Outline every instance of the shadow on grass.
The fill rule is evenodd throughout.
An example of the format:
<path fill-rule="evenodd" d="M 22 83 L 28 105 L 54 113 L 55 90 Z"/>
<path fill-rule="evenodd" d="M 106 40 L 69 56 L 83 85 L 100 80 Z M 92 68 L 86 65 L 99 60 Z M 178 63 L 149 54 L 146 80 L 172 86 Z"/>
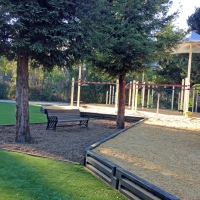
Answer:
<path fill-rule="evenodd" d="M 64 162 L 30 156 L 18 153 L 9 152 L 0 150 L 0 178 L 0 193 L 2 199 L 27 199 L 25 200 L 32 199 L 68 199 L 66 200 L 75 199 L 127 199 L 116 191 L 101 181 L 97 179 L 91 174 L 84 169 L 82 165 L 68 163 Z"/>

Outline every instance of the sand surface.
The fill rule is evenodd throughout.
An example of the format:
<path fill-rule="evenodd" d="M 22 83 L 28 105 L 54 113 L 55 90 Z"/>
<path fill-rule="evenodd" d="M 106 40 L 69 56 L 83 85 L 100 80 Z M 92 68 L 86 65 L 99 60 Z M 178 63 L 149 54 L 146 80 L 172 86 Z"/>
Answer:
<path fill-rule="evenodd" d="M 171 112 L 167 113 L 164 111 L 158 114 L 154 112 L 144 111 L 139 110 L 134 116 L 142 116 L 146 118 L 143 122 L 131 128 L 114 138 L 98 146 L 94 151 L 121 167 L 146 180 L 176 196 L 183 200 L 200 200 L 200 119 L 198 114 L 194 114 L 189 117 L 185 117 L 185 116 L 176 112 Z M 127 114 L 131 114 L 130 110 L 126 110 Z"/>

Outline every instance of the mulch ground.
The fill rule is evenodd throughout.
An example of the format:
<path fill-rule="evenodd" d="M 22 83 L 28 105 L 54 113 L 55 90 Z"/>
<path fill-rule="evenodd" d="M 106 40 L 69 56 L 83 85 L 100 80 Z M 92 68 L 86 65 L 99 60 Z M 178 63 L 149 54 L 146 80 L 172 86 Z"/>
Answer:
<path fill-rule="evenodd" d="M 84 156 L 84 152 L 85 148 L 109 136 L 117 131 L 115 121 L 101 120 L 90 120 L 88 127 L 82 126 L 73 125 L 68 123 L 61 127 L 57 127 L 56 132 L 52 130 L 46 130 L 46 123 L 42 124 L 36 124 L 30 125 L 30 129 L 33 140 L 33 144 L 17 144 L 14 142 L 15 138 L 15 126 L 0 126 L 0 148 L 29 154 L 44 157 L 48 157 L 61 160 L 65 160 L 79 163 L 83 165 Z M 125 125 L 127 126 L 131 123 L 127 123 Z"/>

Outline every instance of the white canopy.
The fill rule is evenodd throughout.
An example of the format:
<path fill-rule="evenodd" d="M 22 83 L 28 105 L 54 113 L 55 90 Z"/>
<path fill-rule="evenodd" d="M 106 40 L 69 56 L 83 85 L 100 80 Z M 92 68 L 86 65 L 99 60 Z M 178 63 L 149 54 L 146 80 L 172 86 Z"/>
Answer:
<path fill-rule="evenodd" d="M 177 47 L 178 48 L 174 50 L 173 54 L 180 54 L 187 53 L 189 54 L 188 69 L 188 75 L 187 73 L 188 82 L 190 83 L 191 64 L 192 58 L 192 53 L 200 53 L 200 35 L 193 31 L 182 41 L 182 43 Z"/>
<path fill-rule="evenodd" d="M 178 47 L 176 50 L 174 50 L 173 54 L 179 54 L 188 53 L 189 55 L 188 65 L 188 69 L 187 78 L 185 80 L 185 84 L 188 85 L 186 91 L 185 89 L 184 106 L 184 110 L 186 114 L 188 110 L 189 98 L 190 80 L 191 69 L 192 55 L 192 53 L 200 53 L 200 35 L 193 31 L 182 41 L 182 42 Z"/>
<path fill-rule="evenodd" d="M 182 42 L 178 47 L 176 50 L 174 50 L 173 54 L 179 54 L 186 53 L 190 53 L 190 46 L 192 46 L 192 53 L 200 53 L 200 35 L 196 33 L 193 30 Z"/>

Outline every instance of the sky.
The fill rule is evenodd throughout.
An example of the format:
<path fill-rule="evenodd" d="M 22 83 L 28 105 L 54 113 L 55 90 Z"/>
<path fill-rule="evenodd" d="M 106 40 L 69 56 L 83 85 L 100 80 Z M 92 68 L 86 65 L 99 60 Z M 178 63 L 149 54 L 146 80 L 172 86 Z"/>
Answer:
<path fill-rule="evenodd" d="M 175 22 L 175 23 L 178 27 L 182 29 L 186 29 L 188 28 L 187 21 L 188 16 L 192 15 L 195 11 L 195 7 L 200 7 L 200 0 L 172 0 L 173 2 L 173 4 L 170 10 L 170 12 L 172 12 L 178 10 L 180 7 L 181 4 L 182 6 L 182 8 L 181 8 L 179 17 Z"/>

